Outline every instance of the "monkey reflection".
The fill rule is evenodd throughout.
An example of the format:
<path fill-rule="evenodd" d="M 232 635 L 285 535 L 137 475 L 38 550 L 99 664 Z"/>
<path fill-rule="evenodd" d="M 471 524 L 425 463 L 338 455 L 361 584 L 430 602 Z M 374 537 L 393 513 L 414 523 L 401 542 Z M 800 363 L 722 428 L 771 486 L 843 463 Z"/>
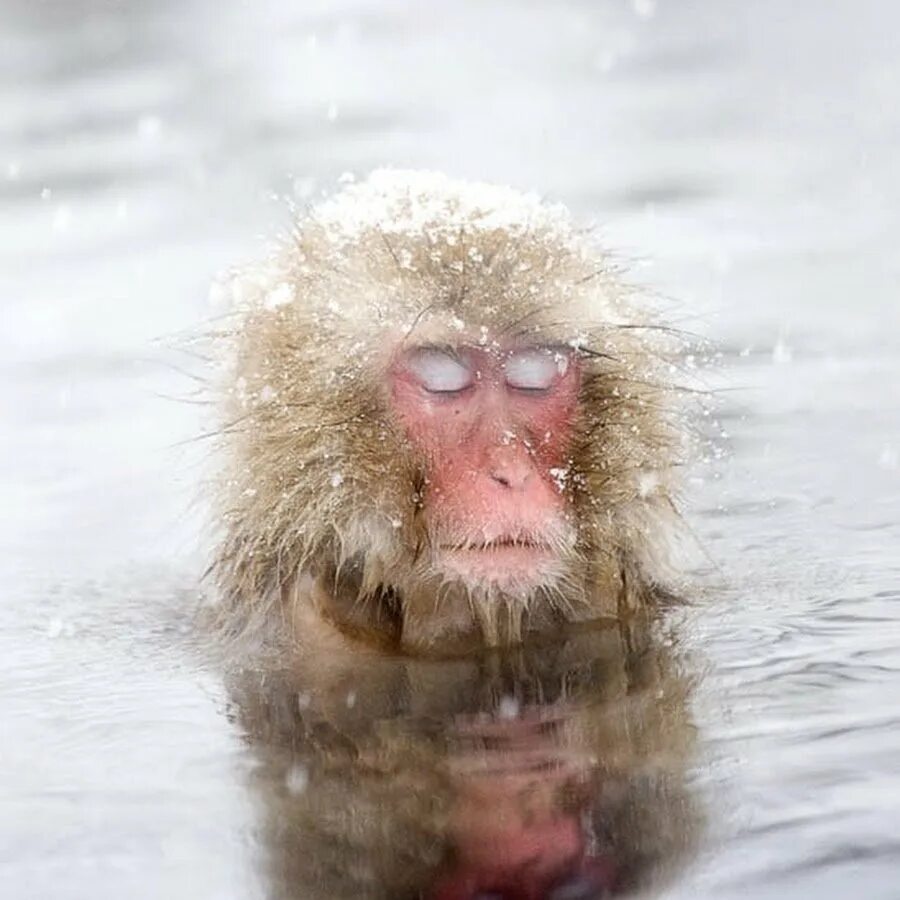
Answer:
<path fill-rule="evenodd" d="M 263 865 L 271 898 L 425 898 L 429 900 L 567 900 L 627 895 L 670 876 L 694 845 L 700 821 L 699 805 L 684 781 L 694 741 L 688 709 L 691 681 L 674 649 L 652 635 L 646 622 L 623 627 L 569 629 L 551 640 L 450 660 L 413 659 L 379 653 L 303 655 L 281 670 L 244 669 L 229 682 L 236 718 L 258 763 L 251 777 L 261 819 Z"/>

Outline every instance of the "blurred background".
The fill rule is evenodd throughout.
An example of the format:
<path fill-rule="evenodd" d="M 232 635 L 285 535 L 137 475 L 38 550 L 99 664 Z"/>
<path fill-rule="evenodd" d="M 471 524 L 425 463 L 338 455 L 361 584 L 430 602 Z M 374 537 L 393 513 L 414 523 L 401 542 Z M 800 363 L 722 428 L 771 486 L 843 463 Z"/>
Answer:
<path fill-rule="evenodd" d="M 690 518 L 729 587 L 698 605 L 690 633 L 710 669 L 694 700 L 703 758 L 694 777 L 715 796 L 712 836 L 667 897 L 896 897 L 900 863 L 896 800 L 900 793 L 900 390 L 900 218 L 900 57 L 895 46 L 900 10 L 882 0 L 733 0 L 461 0 L 427 4 L 396 0 L 216 0 L 0 0 L 0 306 L 2 571 L 0 575 L 0 708 L 6 736 L 0 758 L 0 880 L 19 897 L 264 897 L 252 860 L 253 813 L 236 773 L 246 762 L 224 716 L 220 685 L 181 651 L 204 564 L 193 506 L 201 470 L 188 439 L 203 429 L 203 408 L 169 398 L 186 394 L 173 341 L 202 330 L 214 311 L 209 286 L 218 271 L 255 258 L 299 206 L 380 165 L 425 167 L 529 189 L 568 204 L 617 252 L 633 260 L 634 277 L 671 297 L 671 321 L 713 339 L 719 351 L 719 437 L 691 480 Z"/>

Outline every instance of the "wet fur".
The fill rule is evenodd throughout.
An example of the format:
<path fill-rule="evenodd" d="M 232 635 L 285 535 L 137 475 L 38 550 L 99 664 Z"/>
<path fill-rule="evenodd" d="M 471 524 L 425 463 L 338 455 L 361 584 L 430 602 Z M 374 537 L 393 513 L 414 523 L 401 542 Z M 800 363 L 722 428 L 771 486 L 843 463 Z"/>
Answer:
<path fill-rule="evenodd" d="M 642 300 L 609 258 L 571 225 L 564 211 L 507 193 L 525 210 L 520 221 L 478 201 L 484 186 L 401 173 L 379 173 L 308 214 L 268 262 L 236 275 L 232 286 L 239 302 L 230 327 L 223 333 L 228 361 L 219 433 L 222 459 L 218 514 L 223 532 L 212 570 L 222 593 L 222 621 L 234 633 L 256 622 L 293 622 L 298 605 L 313 603 L 344 626 L 385 635 L 390 642 L 436 645 L 452 636 L 474 630 L 486 644 L 517 642 L 525 632 L 566 620 L 627 616 L 672 592 L 675 579 L 668 553 L 680 524 L 675 502 L 677 468 L 684 451 L 682 416 L 670 372 L 681 341 L 641 310 Z M 417 459 L 389 412 L 383 374 L 392 346 L 446 341 L 483 330 L 490 334 L 537 334 L 544 341 L 574 346 L 582 360 L 582 388 L 564 488 L 574 513 L 578 539 L 563 550 L 564 576 L 527 596 L 445 582 L 428 567 L 428 539 L 420 514 L 425 483 L 422 459 Z M 484 196 L 500 205 L 507 195 L 489 188 Z"/>

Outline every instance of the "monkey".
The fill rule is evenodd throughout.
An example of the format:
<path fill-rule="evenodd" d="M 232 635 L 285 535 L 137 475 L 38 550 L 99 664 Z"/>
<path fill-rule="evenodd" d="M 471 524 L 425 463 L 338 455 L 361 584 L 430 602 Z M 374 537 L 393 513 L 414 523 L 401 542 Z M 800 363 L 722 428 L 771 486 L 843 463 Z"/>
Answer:
<path fill-rule="evenodd" d="M 403 652 L 440 655 L 514 644 L 573 622 L 620 622 L 677 597 L 679 574 L 671 552 L 681 530 L 678 472 L 685 453 L 685 418 L 672 376 L 681 345 L 676 332 L 659 323 L 617 262 L 559 205 L 507 188 L 418 171 L 378 170 L 308 210 L 264 262 L 232 276 L 235 310 L 220 331 L 225 362 L 217 430 L 221 462 L 216 505 L 221 534 L 211 568 L 221 597 L 217 614 L 226 634 L 262 633 L 296 647 L 343 638 Z"/>
<path fill-rule="evenodd" d="M 555 900 L 635 895 L 670 882 L 697 847 L 705 826 L 704 801 L 686 776 L 694 757 L 695 733 L 689 710 L 694 681 L 689 660 L 676 643 L 653 633 L 645 616 L 609 628 L 577 623 L 527 643 L 448 659 L 361 651 L 328 663 L 329 650 L 264 670 L 251 667 L 233 669 L 228 679 L 231 715 L 245 741 L 251 764 L 244 768 L 259 820 L 258 870 L 271 900 L 355 897 L 376 900 L 485 900 Z"/>
<path fill-rule="evenodd" d="M 253 664 L 268 649 L 267 665 L 231 665 L 228 681 L 233 717 L 257 762 L 248 773 L 260 809 L 263 865 L 272 898 L 572 898 L 627 894 L 663 879 L 692 848 L 703 817 L 685 779 L 694 737 L 688 711 L 691 682 L 654 628 L 655 612 L 678 595 L 679 575 L 671 554 L 682 528 L 677 501 L 686 425 L 672 368 L 681 348 L 677 333 L 657 321 L 640 290 L 562 207 L 504 187 L 455 180 L 435 173 L 380 170 L 309 209 L 266 260 L 232 275 L 235 310 L 224 320 L 216 503 L 220 535 L 211 569 L 218 588 L 217 622 L 226 636 L 247 637 Z"/>

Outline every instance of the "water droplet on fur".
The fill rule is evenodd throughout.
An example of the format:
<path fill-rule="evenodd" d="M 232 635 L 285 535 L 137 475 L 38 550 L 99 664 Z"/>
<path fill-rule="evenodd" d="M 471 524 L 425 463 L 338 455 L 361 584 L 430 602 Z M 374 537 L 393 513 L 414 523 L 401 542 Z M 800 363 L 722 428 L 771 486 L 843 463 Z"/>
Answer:
<path fill-rule="evenodd" d="M 305 767 L 299 764 L 294 764 L 288 771 L 286 775 L 285 781 L 288 792 L 293 795 L 297 795 L 301 794 L 306 790 L 308 783 L 308 773 Z"/>
<path fill-rule="evenodd" d="M 498 708 L 498 716 L 502 719 L 513 719 L 517 718 L 520 712 L 520 703 L 515 697 L 508 695 L 501 698 Z"/>

